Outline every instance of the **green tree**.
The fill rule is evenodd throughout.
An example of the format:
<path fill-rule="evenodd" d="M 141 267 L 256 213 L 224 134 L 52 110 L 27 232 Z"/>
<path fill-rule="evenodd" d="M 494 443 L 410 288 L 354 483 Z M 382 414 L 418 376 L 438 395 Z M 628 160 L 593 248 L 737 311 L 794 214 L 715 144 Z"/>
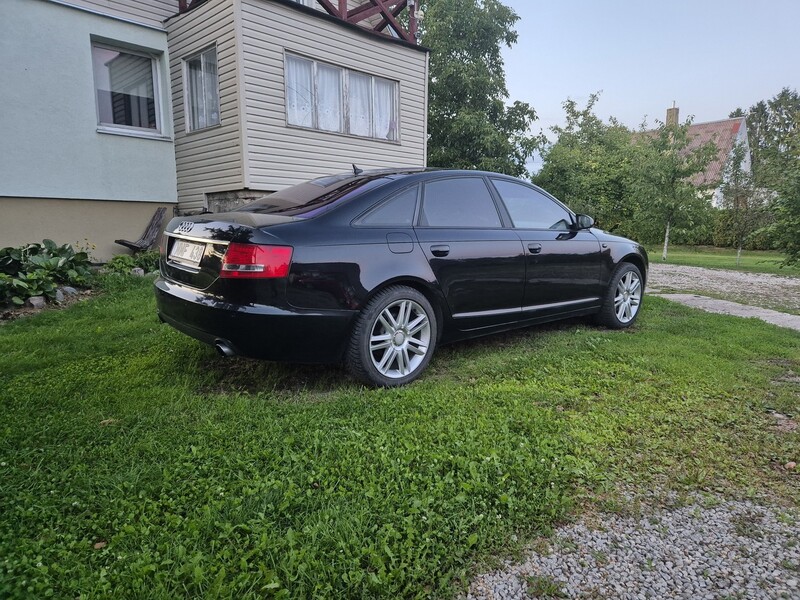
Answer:
<path fill-rule="evenodd" d="M 726 223 L 733 240 L 734 245 L 737 249 L 737 267 L 740 263 L 741 252 L 746 240 L 760 225 L 764 202 L 755 185 L 751 171 L 748 167 L 748 149 L 744 144 L 738 143 L 734 148 L 726 164 L 721 188 L 722 194 L 722 206 L 726 213 Z"/>
<path fill-rule="evenodd" d="M 641 131 L 636 137 L 633 182 L 633 191 L 640 207 L 637 219 L 642 230 L 653 232 L 659 229 L 663 234 L 663 245 L 662 260 L 666 261 L 672 228 L 689 228 L 704 216 L 710 208 L 709 198 L 691 182 L 693 176 L 703 171 L 718 151 L 713 141 L 696 148 L 690 148 L 691 141 L 688 131 L 691 121 L 687 120 L 684 124 L 669 126 L 661 122 L 655 131 Z"/>
<path fill-rule="evenodd" d="M 787 255 L 787 264 L 793 264 L 800 263 L 800 130 L 796 129 L 791 135 L 787 136 L 785 152 L 786 166 L 776 184 L 777 198 L 773 203 L 774 216 L 776 221 L 773 231 L 780 247 Z"/>
<path fill-rule="evenodd" d="M 518 176 L 527 175 L 526 162 L 538 146 L 539 138 L 530 135 L 530 126 L 536 118 L 534 109 L 527 103 L 516 101 L 508 107 L 505 102 L 508 96 L 500 44 L 510 47 L 518 38 L 513 26 L 519 18 L 514 11 L 497 0 L 427 0 L 425 4 L 425 18 L 422 23 L 422 43 L 431 49 L 428 124 L 428 163 L 432 166 L 492 170 Z"/>
<path fill-rule="evenodd" d="M 592 94 L 584 109 L 579 109 L 575 101 L 569 99 L 563 103 L 567 124 L 551 128 L 557 137 L 556 141 L 542 150 L 543 167 L 533 180 L 575 210 L 593 215 L 600 227 L 628 235 L 635 235 L 630 228 L 637 208 L 631 193 L 632 132 L 612 119 L 607 125 L 593 111 L 600 94 Z"/>
<path fill-rule="evenodd" d="M 800 126 L 800 93 L 787 87 L 770 99 L 761 101 L 750 107 L 746 114 L 740 107 L 731 113 L 731 117 L 747 116 L 748 135 L 752 156 L 752 169 L 755 185 L 774 190 L 780 182 L 782 174 L 789 165 L 787 153 L 789 141 Z"/>

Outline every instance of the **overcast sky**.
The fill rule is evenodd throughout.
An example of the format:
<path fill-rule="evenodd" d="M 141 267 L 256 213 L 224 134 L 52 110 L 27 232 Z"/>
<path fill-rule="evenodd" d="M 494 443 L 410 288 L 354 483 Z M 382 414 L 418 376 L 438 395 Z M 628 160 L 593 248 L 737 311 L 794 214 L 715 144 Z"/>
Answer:
<path fill-rule="evenodd" d="M 504 52 L 510 99 L 529 102 L 541 118 L 534 126 L 536 132 L 563 121 L 562 103 L 568 96 L 583 106 L 592 92 L 603 91 L 595 112 L 604 119 L 612 115 L 631 128 L 637 128 L 645 116 L 651 125 L 655 119 L 664 120 L 666 109 L 676 102 L 682 121 L 692 114 L 696 123 L 724 119 L 736 106 L 746 109 L 759 100 L 771 98 L 784 87 L 800 88 L 800 0 L 677 0 L 657 2 L 648 0 L 502 0 L 519 14 L 517 44 Z"/>

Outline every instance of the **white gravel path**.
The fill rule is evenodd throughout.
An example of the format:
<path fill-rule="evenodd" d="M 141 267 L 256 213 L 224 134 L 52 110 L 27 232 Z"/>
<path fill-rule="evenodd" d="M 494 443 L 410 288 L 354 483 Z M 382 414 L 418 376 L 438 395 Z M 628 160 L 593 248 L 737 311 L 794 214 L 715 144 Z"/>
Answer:
<path fill-rule="evenodd" d="M 670 293 L 691 292 L 698 295 L 720 296 L 726 300 L 761 308 L 776 310 L 780 312 L 800 311 L 800 278 L 768 274 L 741 272 L 729 270 L 665 264 L 655 262 L 650 265 L 647 287 L 647 292 L 658 293 Z"/>
<path fill-rule="evenodd" d="M 519 600 L 538 597 L 533 590 L 549 590 L 552 595 L 540 597 L 640 599 L 800 598 L 800 525 L 793 514 L 747 502 L 716 500 L 712 503 L 698 497 L 689 505 L 674 509 L 657 509 L 634 518 L 602 513 L 590 527 L 584 521 L 558 529 L 547 552 L 532 552 L 523 563 L 509 563 L 501 570 L 479 576 L 471 586 L 466 600 Z"/>
<path fill-rule="evenodd" d="M 772 324 L 800 331 L 800 316 L 784 313 L 769 309 L 742 304 L 725 300 L 693 294 L 657 294 L 649 293 L 648 295 L 662 297 L 692 307 L 714 313 L 732 315 L 747 318 L 756 318 Z"/>

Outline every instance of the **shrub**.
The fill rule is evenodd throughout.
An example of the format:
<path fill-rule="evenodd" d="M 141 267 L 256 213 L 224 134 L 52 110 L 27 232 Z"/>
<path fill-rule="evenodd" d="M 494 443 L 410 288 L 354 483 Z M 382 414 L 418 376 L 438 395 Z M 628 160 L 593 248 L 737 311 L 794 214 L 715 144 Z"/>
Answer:
<path fill-rule="evenodd" d="M 7 247 L 0 249 L 0 303 L 22 305 L 26 299 L 35 296 L 44 296 L 52 301 L 56 295 L 56 283 L 62 283 L 80 286 L 88 286 L 92 276 L 88 252 L 81 250 L 76 251 L 70 244 L 58 245 L 48 238 L 41 243 L 34 243 L 16 247 Z"/>

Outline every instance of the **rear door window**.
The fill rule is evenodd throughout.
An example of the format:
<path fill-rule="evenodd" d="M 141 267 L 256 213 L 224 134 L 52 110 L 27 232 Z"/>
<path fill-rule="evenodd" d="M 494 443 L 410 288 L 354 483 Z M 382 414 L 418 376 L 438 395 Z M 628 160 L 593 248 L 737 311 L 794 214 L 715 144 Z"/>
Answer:
<path fill-rule="evenodd" d="M 502 223 L 494 201 L 485 181 L 482 177 L 456 177 L 429 182 L 424 185 L 424 196 L 419 225 L 425 227 L 486 228 L 501 228 Z"/>

